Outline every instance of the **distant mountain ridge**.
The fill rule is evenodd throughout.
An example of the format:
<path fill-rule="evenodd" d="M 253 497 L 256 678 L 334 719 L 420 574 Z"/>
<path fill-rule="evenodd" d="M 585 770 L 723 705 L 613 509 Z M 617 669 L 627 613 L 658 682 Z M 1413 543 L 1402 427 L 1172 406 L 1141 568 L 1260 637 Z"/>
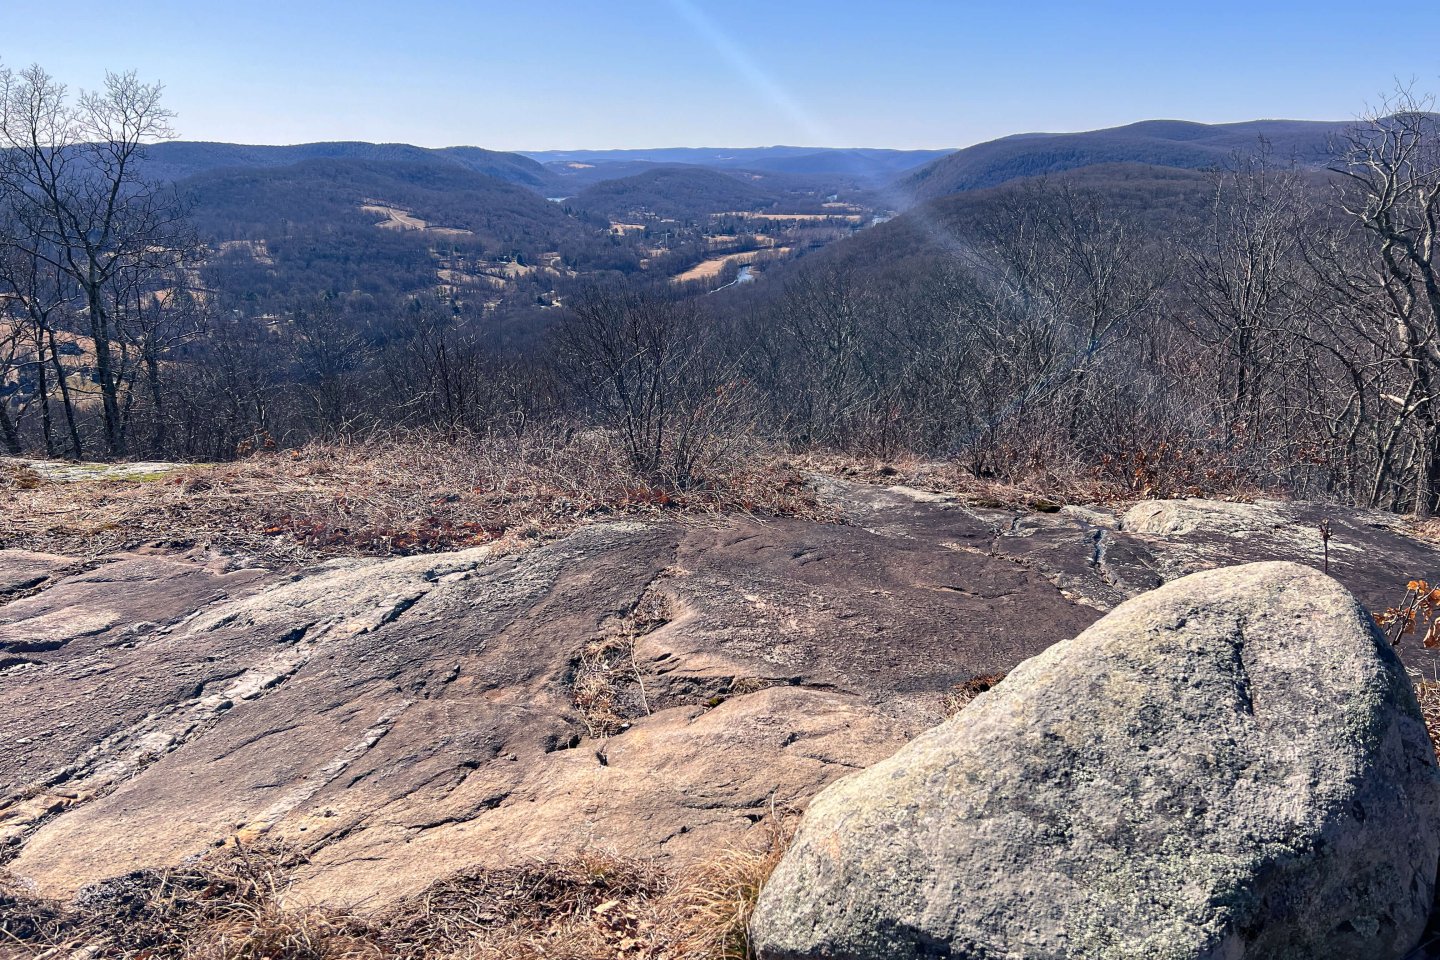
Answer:
<path fill-rule="evenodd" d="M 319 159 L 459 167 L 552 197 L 571 197 L 595 184 L 680 166 L 737 174 L 748 172 L 876 188 L 893 185 L 901 196 L 916 202 L 999 185 L 1020 178 L 1058 173 L 1103 164 L 1135 164 L 1197 171 L 1223 165 L 1238 152 L 1254 152 L 1263 140 L 1277 161 L 1320 167 L 1330 158 L 1335 141 L 1349 122 L 1270 119 L 1218 124 L 1173 120 L 1148 120 L 1108 129 L 1073 133 L 1024 132 L 954 151 L 869 148 L 820 148 L 786 145 L 745 148 L 697 147 L 502 152 L 471 146 L 428 148 L 404 144 L 343 141 L 277 146 L 181 141 L 158 144 L 151 149 L 151 171 L 164 179 L 178 180 L 218 170 L 270 168 Z"/>
<path fill-rule="evenodd" d="M 285 146 L 255 145 L 194 141 L 171 141 L 149 147 L 148 165 L 151 174 L 163 179 L 180 180 L 190 176 L 222 170 L 282 167 L 310 160 L 336 160 L 446 165 L 456 166 L 542 192 L 552 186 L 554 178 L 542 165 L 521 155 L 465 146 L 434 149 L 404 144 L 377 144 L 355 141 L 322 142 Z"/>
<path fill-rule="evenodd" d="M 950 150 L 908 150 L 877 148 L 822 148 L 783 145 L 779 146 L 747 148 L 690 147 L 638 149 L 539 151 L 521 151 L 522 156 L 544 163 L 546 168 L 562 176 L 578 174 L 592 180 L 597 173 L 583 174 L 581 164 L 602 174 L 609 167 L 626 170 L 626 176 L 640 172 L 646 164 L 667 165 L 683 164 L 710 168 L 793 174 L 837 174 L 874 182 L 889 181 L 926 163 L 951 154 Z"/>
<path fill-rule="evenodd" d="M 1100 164 L 1132 164 L 1198 170 L 1223 165 L 1237 153 L 1254 153 L 1264 141 L 1277 162 L 1295 161 L 1303 166 L 1322 166 L 1332 155 L 1334 142 L 1351 124 L 1345 121 L 1260 120 L 1220 124 L 1170 120 L 1149 120 L 1114 128 L 1076 133 L 1030 133 L 1014 135 L 969 147 L 940 158 L 904 177 L 896 184 L 903 192 L 920 201 L 998 185 L 1019 178 L 1059 173 Z"/>
<path fill-rule="evenodd" d="M 215 171 L 280 167 L 315 159 L 394 163 L 455 165 L 547 195 L 568 195 L 585 185 L 636 175 L 657 167 L 683 165 L 700 168 L 796 175 L 842 176 L 869 183 L 887 182 L 951 152 L 944 150 L 835 149 L 786 146 L 730 150 L 719 148 L 667 148 L 648 150 L 505 152 L 470 146 L 427 148 L 407 144 L 340 141 L 287 145 L 257 145 L 196 141 L 171 141 L 150 147 L 149 170 L 157 178 L 176 181 Z"/>

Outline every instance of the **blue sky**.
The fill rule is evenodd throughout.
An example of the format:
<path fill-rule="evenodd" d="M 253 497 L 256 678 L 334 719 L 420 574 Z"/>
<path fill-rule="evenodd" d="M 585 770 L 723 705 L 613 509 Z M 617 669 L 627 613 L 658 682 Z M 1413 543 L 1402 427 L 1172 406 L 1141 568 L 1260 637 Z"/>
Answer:
<path fill-rule="evenodd" d="M 1414 7 L 1400 30 L 1382 30 L 1353 2 L 1266 3 L 959 2 L 955 0 L 413 0 L 409 3 L 374 0 L 227 0 L 223 2 L 71 0 L 56 8 L 34 0 L 0 0 L 0 62 L 15 67 L 37 62 L 74 87 L 96 86 L 108 67 L 163 81 L 184 138 L 269 143 L 346 139 L 527 149 L 795 144 L 839 146 L 955 147 L 1022 131 L 1090 129 L 1158 117 L 1219 121 L 1273 117 L 1345 120 L 1400 80 L 1440 92 L 1440 8 Z"/>

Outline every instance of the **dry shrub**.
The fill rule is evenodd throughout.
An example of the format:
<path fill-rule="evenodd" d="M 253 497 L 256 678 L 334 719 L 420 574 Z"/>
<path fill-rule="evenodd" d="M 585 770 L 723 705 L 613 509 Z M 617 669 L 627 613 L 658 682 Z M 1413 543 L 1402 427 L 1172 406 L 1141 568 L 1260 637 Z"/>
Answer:
<path fill-rule="evenodd" d="M 147 481 L 87 480 L 13 487 L 13 508 L 0 515 L 0 545 L 93 555 L 143 543 L 224 548 L 260 556 L 273 563 L 301 563 L 332 556 L 415 554 L 497 542 L 516 542 L 565 532 L 583 523 L 614 517 L 691 517 L 731 513 L 828 519 L 803 473 L 753 452 L 679 489 L 662 489 L 634 477 L 611 436 L 595 432 L 536 434 L 520 439 L 466 437 L 445 439 L 411 434 L 400 440 L 310 444 L 293 451 L 262 451 L 236 463 L 195 467 Z"/>
<path fill-rule="evenodd" d="M 1405 586 L 1405 592 L 1398 606 L 1392 606 L 1375 616 L 1376 623 L 1381 627 L 1392 646 L 1399 646 L 1407 636 L 1419 636 L 1424 647 L 1432 649 L 1440 645 L 1440 588 L 1433 588 L 1426 580 L 1409 580 Z M 1434 748 L 1440 759 L 1440 679 L 1434 678 L 1427 679 L 1412 672 L 1415 694 Z"/>
<path fill-rule="evenodd" d="M 1420 635 L 1423 646 L 1431 649 L 1440 648 L 1440 587 L 1434 588 L 1425 580 L 1412 580 L 1407 583 L 1406 591 L 1399 606 L 1388 608 L 1376 617 L 1376 621 L 1384 630 L 1392 645 L 1398 645 L 1406 636 Z"/>
<path fill-rule="evenodd" d="M 729 848 L 694 870 L 677 885 L 669 899 L 679 922 L 680 935 L 678 956 L 698 960 L 754 960 L 749 938 L 749 923 L 763 886 L 783 857 L 794 836 L 795 818 L 773 809 L 765 822 L 763 843 L 757 846 L 737 846 Z"/>
<path fill-rule="evenodd" d="M 1212 497 L 1249 489 L 1242 472 L 1214 451 L 1196 443 L 1160 441 L 1151 445 L 1126 449 L 1116 453 L 1102 455 L 1096 472 L 1103 482 L 1126 489 L 1130 499 L 1170 499 L 1182 497 Z"/>
<path fill-rule="evenodd" d="M 953 717 L 967 706 L 982 693 L 987 691 L 1004 679 L 1007 674 L 1001 673 L 979 674 L 955 686 L 942 697 L 942 712 L 945 717 Z"/>

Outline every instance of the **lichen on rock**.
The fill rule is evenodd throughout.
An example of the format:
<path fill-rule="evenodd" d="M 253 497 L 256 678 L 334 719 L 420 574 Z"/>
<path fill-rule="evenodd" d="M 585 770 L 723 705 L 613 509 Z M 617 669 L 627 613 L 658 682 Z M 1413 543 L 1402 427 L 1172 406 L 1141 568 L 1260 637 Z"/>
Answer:
<path fill-rule="evenodd" d="M 769 960 L 935 956 L 1161 960 L 1381 960 L 1401 957 L 1419 941 L 1433 902 L 1440 847 L 1440 776 L 1405 670 L 1362 607 L 1341 585 L 1307 566 L 1270 561 L 1195 574 L 1127 602 L 1078 636 L 1028 660 L 962 712 L 867 771 L 834 784 L 814 799 L 792 848 L 763 892 L 751 929 L 760 956 Z"/>

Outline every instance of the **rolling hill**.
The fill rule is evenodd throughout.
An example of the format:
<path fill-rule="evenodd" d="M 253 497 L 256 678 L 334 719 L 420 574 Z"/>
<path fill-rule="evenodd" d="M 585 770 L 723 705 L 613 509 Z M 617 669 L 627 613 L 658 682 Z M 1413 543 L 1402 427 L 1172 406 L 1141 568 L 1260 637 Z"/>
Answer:
<path fill-rule="evenodd" d="M 544 193 L 554 185 L 554 177 L 540 164 L 521 155 L 465 146 L 431 149 L 404 144 L 377 144 L 350 141 L 313 143 L 287 146 L 253 145 L 191 141 L 171 141 L 149 147 L 148 167 L 152 176 L 168 180 L 180 180 L 190 176 L 221 170 L 277 168 L 311 160 L 329 160 L 388 163 L 400 161 L 416 164 L 435 163 L 458 167 Z"/>
<path fill-rule="evenodd" d="M 528 188 L 472 170 L 464 164 L 423 152 L 411 159 L 312 158 L 281 166 L 222 168 L 180 179 L 176 186 L 191 200 L 191 218 L 203 239 L 221 253 L 207 280 L 215 290 L 237 299 L 255 301 L 271 312 L 283 312 L 283 304 L 311 295 L 360 293 L 375 297 L 402 297 L 433 290 L 443 270 L 468 277 L 512 263 L 511 273 L 552 262 L 595 271 L 623 266 L 602 222 L 589 222 L 571 215 Z M 471 280 L 493 288 L 489 281 Z"/>
<path fill-rule="evenodd" d="M 1058 173 L 1100 164 L 1131 164 L 1197 170 L 1221 166 L 1237 152 L 1254 152 L 1264 140 L 1278 161 L 1321 167 L 1329 158 L 1334 140 L 1347 128 L 1347 122 L 1270 120 L 1211 125 L 1186 121 L 1152 120 L 1104 130 L 1061 134 L 1032 133 L 1016 135 L 972 146 L 943 157 L 902 178 L 897 185 L 903 193 L 919 201 L 997 185 L 1018 178 Z"/>

